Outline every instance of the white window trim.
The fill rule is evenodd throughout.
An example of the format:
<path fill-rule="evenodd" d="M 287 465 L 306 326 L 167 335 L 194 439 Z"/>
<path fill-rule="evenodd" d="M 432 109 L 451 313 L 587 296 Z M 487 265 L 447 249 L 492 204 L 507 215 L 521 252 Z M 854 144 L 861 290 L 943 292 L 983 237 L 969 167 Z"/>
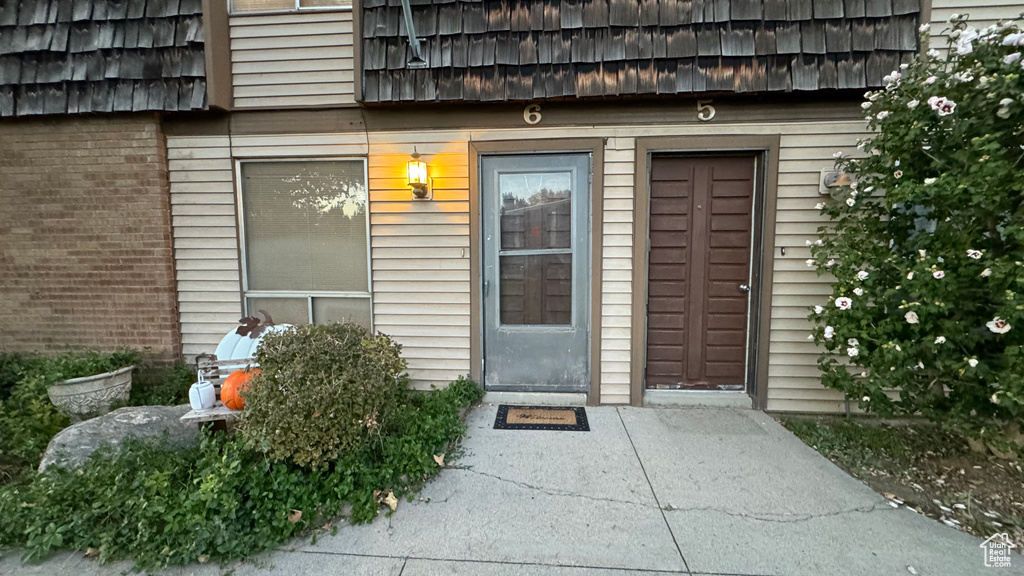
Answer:
<path fill-rule="evenodd" d="M 348 3 L 331 6 L 301 7 L 300 0 L 294 0 L 294 7 L 290 9 L 278 9 L 251 11 L 234 11 L 233 0 L 225 0 L 227 3 L 228 14 L 235 16 L 256 16 L 282 14 L 291 14 L 313 12 L 353 11 L 353 4 L 352 0 L 337 0 L 340 2 L 346 2 Z"/>
<path fill-rule="evenodd" d="M 244 316 L 251 315 L 248 306 L 248 298 L 307 298 L 308 321 L 312 326 L 312 297 L 360 298 L 370 299 L 370 332 L 375 333 L 370 222 L 370 195 L 368 173 L 368 162 L 366 156 L 331 156 L 327 157 L 289 157 L 285 158 L 265 157 L 235 158 L 236 223 L 238 228 L 239 262 L 241 274 L 241 303 Z M 331 162 L 334 161 L 358 161 L 362 162 L 364 183 L 366 189 L 367 199 L 365 214 L 366 222 L 366 248 L 367 292 L 346 291 L 250 291 L 248 285 L 246 242 L 241 168 L 243 164 L 295 162 Z"/>

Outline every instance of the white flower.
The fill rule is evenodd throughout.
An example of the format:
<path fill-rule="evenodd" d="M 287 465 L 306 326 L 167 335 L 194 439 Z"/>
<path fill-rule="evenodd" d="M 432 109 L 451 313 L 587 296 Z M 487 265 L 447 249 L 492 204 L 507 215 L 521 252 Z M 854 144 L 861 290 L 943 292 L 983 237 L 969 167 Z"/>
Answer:
<path fill-rule="evenodd" d="M 830 326 L 826 326 L 824 329 L 824 337 L 827 339 L 831 339 L 834 337 L 835 331 L 834 327 Z"/>
<path fill-rule="evenodd" d="M 1003 63 L 1007 65 L 1011 65 L 1021 59 L 1022 55 L 1021 53 L 1013 53 L 1008 55 L 1003 58 Z"/>
<path fill-rule="evenodd" d="M 930 28 L 930 24 L 928 23 L 923 23 L 919 28 L 919 32 L 923 34 L 929 32 Z"/>
<path fill-rule="evenodd" d="M 1014 100 L 1010 98 L 1003 98 L 999 103 L 999 105 L 1004 107 L 1008 106 L 1014 102 Z"/>
<path fill-rule="evenodd" d="M 971 358 L 966 362 L 973 368 L 978 366 L 979 362 L 976 358 Z"/>
<path fill-rule="evenodd" d="M 856 357 L 859 353 L 859 350 L 855 347 L 850 347 L 847 349 L 847 353 L 850 358 Z"/>
<path fill-rule="evenodd" d="M 812 245 L 812 241 L 810 240 L 805 240 L 805 246 L 809 247 Z"/>
<path fill-rule="evenodd" d="M 814 259 L 808 259 L 805 261 L 808 267 L 813 267 L 817 264 L 816 263 Z"/>
<path fill-rule="evenodd" d="M 915 311 L 908 311 L 905 315 L 906 321 L 911 324 L 919 324 L 919 318 Z"/>
<path fill-rule="evenodd" d="M 855 295 L 860 296 L 864 295 L 864 289 L 860 287 L 856 287 L 853 291 Z"/>
<path fill-rule="evenodd" d="M 939 58 L 941 55 L 939 51 L 935 49 L 931 49 L 926 52 L 927 56 L 931 58 Z"/>
<path fill-rule="evenodd" d="M 871 108 L 872 104 L 870 101 L 866 101 L 861 104 L 862 109 L 866 110 L 870 108 Z"/>
<path fill-rule="evenodd" d="M 940 279 L 944 278 L 945 274 L 945 272 L 941 270 L 937 270 L 932 273 L 932 276 L 936 279 Z"/>
<path fill-rule="evenodd" d="M 971 258 L 976 260 L 981 258 L 982 256 L 982 252 L 978 250 L 972 249 L 968 249 L 967 252 L 967 256 Z"/>
<path fill-rule="evenodd" d="M 926 250 L 922 249 L 920 249 L 918 250 L 919 256 L 922 260 L 923 259 L 925 258 L 927 253 Z"/>
<path fill-rule="evenodd" d="M 855 338 L 849 338 L 847 342 L 848 346 L 852 347 L 856 347 L 859 346 L 859 341 Z"/>
<path fill-rule="evenodd" d="M 958 55 L 966 55 L 973 52 L 973 41 L 979 37 L 979 34 L 977 30 L 973 28 L 967 28 L 959 35 L 956 48 Z"/>
<path fill-rule="evenodd" d="M 815 205 L 815 209 L 820 210 L 818 211 L 822 210 L 825 206 L 825 204 L 820 202 Z"/>
<path fill-rule="evenodd" d="M 840 151 L 838 151 L 833 154 L 833 158 L 838 159 L 842 158 L 842 152 Z"/>
<path fill-rule="evenodd" d="M 946 338 L 943 336 L 938 336 L 934 341 L 935 344 L 942 344 L 946 342 Z"/>
<path fill-rule="evenodd" d="M 827 261 L 825 265 L 828 269 L 829 268 L 833 267 L 836 263 L 834 259 L 831 259 Z"/>
<path fill-rule="evenodd" d="M 857 274 L 857 278 L 862 281 L 866 280 L 869 276 L 869 273 L 866 271 L 859 271 Z"/>
<path fill-rule="evenodd" d="M 924 183 L 925 185 L 929 185 L 934 184 L 937 180 L 937 178 L 932 177 L 934 178 L 928 178 L 924 179 Z"/>
<path fill-rule="evenodd" d="M 955 113 L 956 103 L 945 97 L 933 96 L 928 99 L 928 103 L 931 108 L 937 112 L 939 116 L 945 116 Z"/>
<path fill-rule="evenodd" d="M 932 84 L 937 81 L 937 77 L 935 76 L 930 76 L 924 80 L 924 84 Z"/>
<path fill-rule="evenodd" d="M 988 277 L 990 276 L 992 272 L 990 268 L 987 268 L 981 272 L 980 275 L 982 277 Z"/>
<path fill-rule="evenodd" d="M 903 174 L 902 170 L 896 170 L 893 175 L 897 179 L 901 178 Z"/>
<path fill-rule="evenodd" d="M 877 114 L 876 115 L 876 119 L 881 120 L 883 120 L 890 115 L 890 111 L 882 111 Z"/>
<path fill-rule="evenodd" d="M 814 309 L 815 314 L 822 314 L 824 311 L 824 307 L 820 305 L 815 305 L 813 309 Z"/>
<path fill-rule="evenodd" d="M 851 197 L 846 200 L 846 204 L 851 207 L 853 207 L 855 203 L 855 199 Z"/>
<path fill-rule="evenodd" d="M 1011 330 L 1011 326 L 1007 321 L 997 316 L 992 320 L 985 324 L 991 332 L 998 334 L 1005 334 Z"/>
<path fill-rule="evenodd" d="M 1016 32 L 1018 33 L 1012 33 L 1004 37 L 1002 43 L 1003 46 L 1019 46 L 1024 45 L 1024 33 Z"/>
<path fill-rule="evenodd" d="M 996 391 L 990 398 L 991 403 L 999 404 L 999 401 L 998 396 L 1000 392 L 1001 391 Z"/>
<path fill-rule="evenodd" d="M 840 297 L 835 300 L 835 306 L 842 310 L 849 310 L 852 306 L 853 300 L 847 297 Z"/>
<path fill-rule="evenodd" d="M 901 347 L 898 344 L 894 346 L 895 350 L 900 351 L 902 351 Z"/>
<path fill-rule="evenodd" d="M 912 100 L 907 103 L 907 108 L 912 109 L 916 108 L 919 104 L 919 100 L 913 99 L 915 100 Z"/>
<path fill-rule="evenodd" d="M 870 397 L 869 396 L 865 396 L 861 399 L 865 402 L 869 402 L 870 401 Z"/>
<path fill-rule="evenodd" d="M 915 366 L 919 369 L 924 369 L 925 367 L 925 366 L 922 361 L 918 361 L 917 365 Z"/>
<path fill-rule="evenodd" d="M 955 13 L 950 16 L 949 21 L 950 23 L 954 23 L 961 18 L 960 14 L 956 13 Z"/>
<path fill-rule="evenodd" d="M 914 272 L 912 271 L 910 272 L 909 272 L 907 276 L 907 280 L 912 280 L 914 276 Z"/>

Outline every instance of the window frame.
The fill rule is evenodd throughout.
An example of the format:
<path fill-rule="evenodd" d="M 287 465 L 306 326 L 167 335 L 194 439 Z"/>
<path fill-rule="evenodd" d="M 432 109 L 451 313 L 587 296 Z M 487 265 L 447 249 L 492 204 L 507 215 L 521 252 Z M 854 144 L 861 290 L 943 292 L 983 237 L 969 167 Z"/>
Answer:
<path fill-rule="evenodd" d="M 238 11 L 234 10 L 234 0 L 225 0 L 227 4 L 228 14 L 241 16 L 258 15 L 289 14 L 308 12 L 350 11 L 354 10 L 354 0 L 347 0 L 347 4 L 340 4 L 332 6 L 300 7 L 300 0 L 294 0 L 293 8 L 279 8 L 267 10 L 249 11 Z"/>
<path fill-rule="evenodd" d="M 356 298 L 369 300 L 370 333 L 375 331 L 374 313 L 372 255 L 370 220 L 370 194 L 368 174 L 368 159 L 364 156 L 342 156 L 304 157 L 258 157 L 236 158 L 234 162 L 234 168 L 237 235 L 239 250 L 241 301 L 243 316 L 251 315 L 248 305 L 248 298 L 305 298 L 307 302 L 307 319 L 309 324 L 313 326 L 313 298 Z M 362 165 L 362 172 L 367 197 L 365 213 L 366 231 L 366 252 L 367 292 L 345 291 L 289 291 L 249 290 L 247 254 L 243 192 L 242 164 L 297 162 L 337 162 L 339 161 L 359 161 Z"/>

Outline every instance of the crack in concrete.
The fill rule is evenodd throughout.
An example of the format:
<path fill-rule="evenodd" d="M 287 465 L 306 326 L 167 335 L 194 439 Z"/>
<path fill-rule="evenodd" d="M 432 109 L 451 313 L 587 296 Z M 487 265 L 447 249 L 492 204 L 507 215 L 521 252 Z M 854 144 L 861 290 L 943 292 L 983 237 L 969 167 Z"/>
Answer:
<path fill-rule="evenodd" d="M 539 492 L 550 496 L 559 497 L 579 498 L 590 501 L 622 504 L 667 512 L 712 512 L 756 521 L 776 523 L 798 523 L 850 514 L 867 513 L 893 510 L 885 501 L 863 506 L 820 513 L 803 513 L 799 514 L 744 512 L 713 506 L 678 507 L 668 504 L 660 507 L 654 504 L 630 500 L 592 496 L 575 492 L 544 487 L 517 480 L 506 478 L 498 475 L 480 471 L 468 467 L 452 466 L 447 469 L 464 471 L 510 484 L 525 489 Z M 446 502 L 446 500 L 431 500 L 431 502 Z"/>
<path fill-rule="evenodd" d="M 879 502 L 871 505 L 820 513 L 789 514 L 757 513 L 739 512 L 723 508 L 711 506 L 679 508 L 668 505 L 663 509 L 668 512 L 700 512 L 704 511 L 724 514 L 729 516 L 764 522 L 783 523 L 793 523 L 806 522 L 812 520 L 861 513 L 866 514 L 880 511 L 885 512 L 893 509 L 885 503 Z"/>
<path fill-rule="evenodd" d="M 657 505 L 631 500 L 600 497 L 583 494 L 574 492 L 539 486 L 485 472 L 480 471 L 467 467 L 449 467 L 449 469 L 466 471 L 471 473 L 514 485 L 518 487 L 543 493 L 551 496 L 579 498 L 596 502 L 605 502 L 630 505 L 653 509 L 658 509 Z"/>

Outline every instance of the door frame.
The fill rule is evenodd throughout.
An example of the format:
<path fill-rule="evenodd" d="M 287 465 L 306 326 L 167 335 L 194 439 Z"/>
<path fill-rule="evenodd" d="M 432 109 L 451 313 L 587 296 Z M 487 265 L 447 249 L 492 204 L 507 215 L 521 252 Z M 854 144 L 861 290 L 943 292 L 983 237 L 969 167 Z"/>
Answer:
<path fill-rule="evenodd" d="M 764 409 L 767 404 L 768 355 L 775 238 L 775 217 L 777 200 L 780 134 L 768 135 L 737 135 L 650 137 L 637 138 L 634 177 L 635 202 L 634 207 L 633 278 L 630 404 L 641 407 L 644 402 L 644 371 L 646 364 L 647 334 L 648 260 L 650 204 L 650 160 L 652 154 L 692 154 L 708 155 L 719 153 L 730 155 L 740 152 L 754 153 L 759 163 L 756 174 L 757 179 L 753 193 L 753 227 L 751 254 L 751 292 L 748 322 L 747 394 L 753 398 L 755 408 Z M 769 317 L 762 317 L 762 312 L 768 313 Z"/>
<path fill-rule="evenodd" d="M 603 197 L 604 138 L 539 138 L 516 140 L 468 141 L 469 177 L 470 279 L 470 377 L 479 382 L 482 378 L 483 350 L 483 294 L 482 259 L 483 255 L 480 174 L 481 155 L 547 154 L 558 153 L 591 153 L 590 228 L 590 266 L 591 276 L 590 293 L 589 344 L 590 359 L 589 363 L 590 379 L 588 405 L 600 404 L 600 352 L 602 259 Z"/>

